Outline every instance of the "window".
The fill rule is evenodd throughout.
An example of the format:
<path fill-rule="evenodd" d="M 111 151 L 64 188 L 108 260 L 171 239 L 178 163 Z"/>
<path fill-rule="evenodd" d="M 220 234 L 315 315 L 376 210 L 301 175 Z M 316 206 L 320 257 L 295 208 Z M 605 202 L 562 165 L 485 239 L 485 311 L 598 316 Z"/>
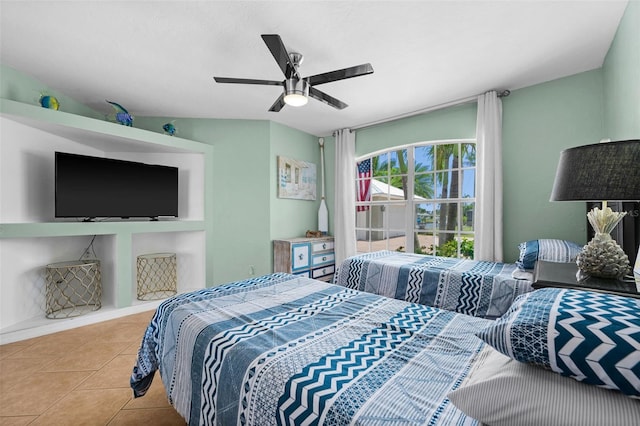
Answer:
<path fill-rule="evenodd" d="M 475 140 L 449 140 L 445 141 L 422 143 L 394 148 L 358 159 L 356 166 L 356 227 L 357 247 L 358 253 L 382 250 L 392 250 L 452 257 L 473 258 L 476 161 Z"/>

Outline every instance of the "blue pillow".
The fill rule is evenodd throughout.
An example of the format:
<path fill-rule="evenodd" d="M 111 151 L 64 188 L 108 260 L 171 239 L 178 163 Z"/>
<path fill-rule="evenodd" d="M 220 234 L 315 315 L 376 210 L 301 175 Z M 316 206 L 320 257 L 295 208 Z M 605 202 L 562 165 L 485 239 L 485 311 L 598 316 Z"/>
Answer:
<path fill-rule="evenodd" d="M 518 245 L 519 251 L 519 259 L 515 262 L 520 269 L 534 269 L 535 263 L 539 260 L 562 263 L 567 263 L 574 262 L 583 247 L 576 243 L 568 240 L 552 239 L 540 239 L 523 242 Z"/>
<path fill-rule="evenodd" d="M 611 294 L 565 289 L 544 288 L 519 296 L 509 310 L 491 325 L 476 335 L 500 352 L 513 359 L 542 366 L 562 375 L 590 384 L 610 389 L 616 389 L 629 396 L 640 397 L 640 300 Z"/>

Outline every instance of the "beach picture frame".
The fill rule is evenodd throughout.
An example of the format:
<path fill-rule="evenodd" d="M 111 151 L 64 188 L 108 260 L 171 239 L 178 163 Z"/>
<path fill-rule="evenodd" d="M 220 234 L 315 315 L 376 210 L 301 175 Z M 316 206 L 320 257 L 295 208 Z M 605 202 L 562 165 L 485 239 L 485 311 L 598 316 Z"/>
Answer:
<path fill-rule="evenodd" d="M 278 166 L 278 198 L 284 198 L 316 201 L 316 164 L 314 163 L 294 159 L 284 156 L 277 156 Z"/>

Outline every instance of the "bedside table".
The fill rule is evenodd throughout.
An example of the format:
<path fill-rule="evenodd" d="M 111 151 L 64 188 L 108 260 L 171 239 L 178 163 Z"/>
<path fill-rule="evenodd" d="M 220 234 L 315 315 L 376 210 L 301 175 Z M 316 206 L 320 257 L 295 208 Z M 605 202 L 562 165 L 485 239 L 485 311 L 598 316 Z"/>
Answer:
<path fill-rule="evenodd" d="M 588 277 L 582 281 L 578 281 L 576 276 L 578 269 L 576 263 L 556 263 L 552 262 L 538 261 L 535 268 L 532 287 L 536 289 L 548 287 L 585 290 L 609 293 L 629 297 L 640 298 L 640 294 L 634 281 L 627 282 L 615 279 L 609 279 L 594 277 Z"/>

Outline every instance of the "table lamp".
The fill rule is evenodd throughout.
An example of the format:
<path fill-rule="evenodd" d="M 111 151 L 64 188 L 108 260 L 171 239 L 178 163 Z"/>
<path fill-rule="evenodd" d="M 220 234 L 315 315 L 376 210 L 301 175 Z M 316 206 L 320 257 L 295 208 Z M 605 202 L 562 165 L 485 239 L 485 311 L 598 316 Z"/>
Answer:
<path fill-rule="evenodd" d="M 623 278 L 630 270 L 628 257 L 610 234 L 627 212 L 615 212 L 607 206 L 607 201 L 640 201 L 640 139 L 622 141 L 606 142 L 570 148 L 561 152 L 550 201 L 602 201 L 602 210 L 596 207 L 586 214 L 595 232 L 593 239 L 583 248 L 576 261 L 579 271 L 579 277 L 592 276 L 607 278 Z"/>

